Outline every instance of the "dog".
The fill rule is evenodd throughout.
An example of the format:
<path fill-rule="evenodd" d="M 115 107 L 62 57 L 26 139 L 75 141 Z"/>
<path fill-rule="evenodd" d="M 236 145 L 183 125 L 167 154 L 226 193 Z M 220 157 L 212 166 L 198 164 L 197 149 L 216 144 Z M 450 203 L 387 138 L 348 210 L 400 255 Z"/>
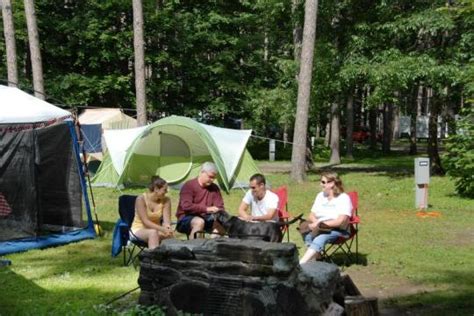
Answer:
<path fill-rule="evenodd" d="M 302 213 L 290 221 L 286 222 L 272 222 L 268 221 L 262 222 L 250 222 L 242 220 L 236 216 L 232 216 L 225 211 L 220 211 L 215 214 L 215 220 L 221 224 L 230 238 L 249 239 L 261 240 L 271 242 L 281 242 L 283 238 L 281 227 L 292 224 L 301 219 L 303 215 Z"/>

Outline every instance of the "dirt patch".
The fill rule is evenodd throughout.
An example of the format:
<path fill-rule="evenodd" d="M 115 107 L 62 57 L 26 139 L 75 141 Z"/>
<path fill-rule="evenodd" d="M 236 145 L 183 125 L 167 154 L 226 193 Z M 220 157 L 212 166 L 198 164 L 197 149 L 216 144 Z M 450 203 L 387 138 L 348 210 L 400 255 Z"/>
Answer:
<path fill-rule="evenodd" d="M 290 172 L 291 170 L 291 163 L 289 162 L 271 162 L 273 163 L 267 162 L 262 161 L 257 164 L 260 169 L 264 174 L 273 173 L 283 173 Z"/>
<path fill-rule="evenodd" d="M 439 288 L 430 287 L 420 284 L 416 284 L 404 278 L 391 275 L 387 275 L 381 276 L 366 267 L 356 267 L 354 268 L 350 267 L 345 271 L 351 278 L 364 296 L 374 296 L 382 300 L 395 297 L 411 295 L 419 293 L 423 293 L 435 290 L 439 290 Z"/>
<path fill-rule="evenodd" d="M 395 315 L 413 315 L 413 311 L 402 309 L 395 306 L 386 306 L 385 303 L 388 299 L 393 298 L 406 296 L 439 290 L 440 289 L 421 284 L 417 284 L 405 278 L 392 275 L 383 275 L 379 274 L 368 266 L 361 267 L 359 266 L 352 266 L 344 270 L 351 278 L 364 297 L 377 297 L 379 302 L 380 315 L 390 316 Z"/>
<path fill-rule="evenodd" d="M 474 244 L 474 230 L 470 229 L 468 229 L 468 230 L 456 232 L 453 238 L 450 238 L 450 240 L 444 243 L 447 245 L 450 246 L 458 247 L 469 246 Z"/>

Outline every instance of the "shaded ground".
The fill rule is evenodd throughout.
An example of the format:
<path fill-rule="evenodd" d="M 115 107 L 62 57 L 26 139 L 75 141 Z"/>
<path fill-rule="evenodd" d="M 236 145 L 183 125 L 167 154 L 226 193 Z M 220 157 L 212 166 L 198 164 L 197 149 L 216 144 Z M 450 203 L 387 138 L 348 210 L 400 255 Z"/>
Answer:
<path fill-rule="evenodd" d="M 415 315 L 428 312 L 427 307 L 415 310 L 411 309 L 410 310 L 404 309 L 391 305 L 387 305 L 387 301 L 393 298 L 402 297 L 439 290 L 440 289 L 421 284 L 416 284 L 404 278 L 396 276 L 388 275 L 381 276 L 376 274 L 370 266 L 351 266 L 345 271 L 351 278 L 364 297 L 378 297 L 380 315 L 390 316 L 401 315 Z"/>
<path fill-rule="evenodd" d="M 379 165 L 375 166 L 371 163 L 345 163 L 334 165 L 325 162 L 314 163 L 312 171 L 318 171 L 322 169 L 329 169 L 336 171 L 351 172 L 349 171 L 360 172 L 384 172 L 402 174 L 414 174 L 413 166 L 404 166 L 397 163 L 392 165 L 382 166 Z M 291 173 L 291 163 L 288 161 L 277 161 L 273 162 L 263 161 L 259 161 L 258 165 L 263 173 Z M 409 143 L 403 143 L 401 144 L 393 145 L 391 148 L 391 153 L 395 155 L 408 155 L 409 151 Z M 419 145 L 418 146 L 417 157 L 427 153 L 426 144 Z M 442 150 L 440 144 L 440 152 Z M 396 160 L 396 156 L 392 158 Z"/>
<path fill-rule="evenodd" d="M 312 171 L 317 171 L 323 169 L 329 169 L 336 171 L 343 171 L 347 172 L 351 171 L 356 172 L 393 172 L 407 174 L 413 174 L 413 168 L 409 168 L 393 167 L 390 166 L 386 167 L 377 167 L 361 164 L 347 164 L 331 165 L 327 163 L 315 163 Z M 291 173 L 291 163 L 286 161 L 270 162 L 266 162 L 262 161 L 258 163 L 259 167 L 264 174 L 271 173 Z"/>
<path fill-rule="evenodd" d="M 345 272 L 350 275 L 351 278 L 364 296 L 371 297 L 375 296 L 382 300 L 394 297 L 410 295 L 436 290 L 440 288 L 428 287 L 425 285 L 416 284 L 406 279 L 400 277 L 388 275 L 382 276 L 376 274 L 367 266 L 350 266 Z"/>

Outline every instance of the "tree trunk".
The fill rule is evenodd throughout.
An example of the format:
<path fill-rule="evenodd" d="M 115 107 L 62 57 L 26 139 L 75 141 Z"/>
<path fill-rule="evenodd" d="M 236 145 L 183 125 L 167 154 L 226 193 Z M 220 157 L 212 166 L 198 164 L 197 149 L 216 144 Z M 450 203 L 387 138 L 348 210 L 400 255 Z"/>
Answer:
<path fill-rule="evenodd" d="M 33 83 L 35 97 L 45 100 L 44 89 L 42 61 L 42 60 L 39 42 L 39 38 L 37 24 L 35 9 L 35 4 L 34 0 L 24 0 L 25 12 L 27 24 L 28 32 L 29 45 L 31 58 L 33 78 Z"/>
<path fill-rule="evenodd" d="M 392 110 L 393 116 L 392 114 L 391 131 L 391 140 L 394 141 L 398 139 L 399 139 L 400 133 L 399 129 L 400 119 L 400 108 L 399 106 L 394 104 L 393 106 L 392 104 Z"/>
<path fill-rule="evenodd" d="M 433 89 L 431 88 L 426 88 L 426 92 L 425 90 L 426 96 L 424 104 L 424 115 L 429 115 L 430 111 L 433 94 Z M 423 107 L 423 102 L 422 104 L 422 109 Z"/>
<path fill-rule="evenodd" d="M 382 151 L 385 155 L 386 154 L 390 153 L 390 149 L 392 136 L 392 130 L 391 126 L 392 122 L 392 105 L 390 104 L 385 103 L 383 106 L 383 134 L 382 147 Z"/>
<path fill-rule="evenodd" d="M 135 75 L 136 98 L 137 120 L 138 126 L 142 126 L 146 125 L 147 118 L 146 113 L 146 101 L 145 78 L 144 46 L 144 34 L 143 9 L 141 0 L 133 0 L 133 23 L 134 37 Z"/>
<path fill-rule="evenodd" d="M 416 111 L 416 116 L 418 117 L 422 115 L 423 113 L 422 108 L 423 110 L 424 96 L 424 92 L 425 90 L 423 86 L 421 84 L 418 89 L 418 94 L 417 101 L 416 106 L 417 104 Z"/>
<path fill-rule="evenodd" d="M 292 162 L 291 179 L 297 182 L 303 182 L 306 176 L 305 167 L 306 141 L 307 133 L 308 115 L 310 98 L 313 62 L 316 27 L 317 12 L 318 4 L 318 0 L 306 0 L 305 7 L 305 11 L 303 39 L 298 87 L 297 107 L 293 139 Z"/>
<path fill-rule="evenodd" d="M 447 101 L 444 108 L 443 109 L 441 135 L 441 139 L 446 139 L 444 138 L 448 137 L 454 133 L 451 133 L 455 130 L 454 125 L 454 111 L 453 107 L 454 105 L 452 101 L 448 100 Z"/>
<path fill-rule="evenodd" d="M 454 108 L 455 106 L 454 102 L 450 102 L 448 105 L 446 112 L 446 119 L 448 126 L 448 137 L 452 135 L 456 134 L 456 127 L 455 112 Z"/>
<path fill-rule="evenodd" d="M 12 8 L 10 0 L 2 0 L 1 4 L 2 8 L 2 14 L 3 20 L 5 41 L 7 62 L 7 71 L 8 85 L 12 87 L 17 87 L 18 85 L 17 55 L 16 54 L 15 30 L 14 26 Z"/>
<path fill-rule="evenodd" d="M 435 97 L 432 97 L 430 102 L 431 108 L 430 107 L 429 126 L 428 155 L 429 155 L 430 161 L 431 174 L 436 175 L 444 175 L 445 172 L 441 164 L 441 160 L 439 155 L 438 144 L 438 118 L 440 110 L 440 103 L 439 96 Z"/>
<path fill-rule="evenodd" d="M 295 22 L 293 26 L 293 48 L 294 60 L 298 62 L 300 61 L 301 54 L 302 36 L 302 28 L 299 19 L 294 18 Z M 293 18 L 296 14 L 296 12 L 298 7 L 301 2 L 301 0 L 292 0 L 291 13 L 292 11 Z"/>
<path fill-rule="evenodd" d="M 423 86 L 419 85 L 417 91 L 414 93 L 416 101 L 412 103 L 412 107 L 410 112 L 411 116 L 410 133 L 410 155 L 416 155 L 417 153 L 417 115 L 420 111 L 421 107 L 421 103 L 423 99 Z"/>
<path fill-rule="evenodd" d="M 370 138 L 370 149 L 373 150 L 377 149 L 377 108 L 373 107 L 372 106 L 369 110 L 369 118 Z"/>
<path fill-rule="evenodd" d="M 359 109 L 360 113 L 359 126 L 361 127 L 365 127 L 369 126 L 369 122 L 370 108 L 367 106 L 366 101 L 366 90 L 368 89 L 360 89 L 360 104 Z"/>
<path fill-rule="evenodd" d="M 329 147 L 331 131 L 330 116 L 331 115 L 328 115 L 327 122 L 325 126 L 324 146 L 327 147 Z"/>
<path fill-rule="evenodd" d="M 268 32 L 265 31 L 264 34 L 264 61 L 267 62 L 268 62 L 269 57 L 269 43 Z"/>
<path fill-rule="evenodd" d="M 314 167 L 313 153 L 311 144 L 311 140 L 308 136 L 306 150 L 305 165 L 306 171 L 309 171 L 313 169 Z"/>
<path fill-rule="evenodd" d="M 338 103 L 334 102 L 331 105 L 331 132 L 330 145 L 331 153 L 329 163 L 332 164 L 341 164 L 340 153 L 340 122 L 339 107 Z"/>
<path fill-rule="evenodd" d="M 354 127 L 354 116 L 353 97 L 352 93 L 349 93 L 349 94 L 346 107 L 346 157 L 349 159 L 353 159 L 353 140 L 352 136 Z"/>
<path fill-rule="evenodd" d="M 286 123 L 284 124 L 283 133 L 283 143 L 285 149 L 286 147 L 286 146 L 289 140 L 288 137 L 288 129 L 289 131 L 288 123 Z"/>

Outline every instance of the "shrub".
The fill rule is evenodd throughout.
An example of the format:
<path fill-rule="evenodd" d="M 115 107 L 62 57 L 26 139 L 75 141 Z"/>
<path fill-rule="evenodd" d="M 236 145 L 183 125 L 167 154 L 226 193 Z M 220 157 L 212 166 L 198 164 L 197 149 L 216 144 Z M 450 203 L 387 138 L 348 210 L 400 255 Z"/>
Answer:
<path fill-rule="evenodd" d="M 474 110 L 468 106 L 462 113 L 462 117 L 457 124 L 457 133 L 454 135 L 448 138 L 446 146 L 446 153 L 444 157 L 445 162 L 445 166 L 449 176 L 455 180 L 456 191 L 462 196 L 474 198 Z"/>

